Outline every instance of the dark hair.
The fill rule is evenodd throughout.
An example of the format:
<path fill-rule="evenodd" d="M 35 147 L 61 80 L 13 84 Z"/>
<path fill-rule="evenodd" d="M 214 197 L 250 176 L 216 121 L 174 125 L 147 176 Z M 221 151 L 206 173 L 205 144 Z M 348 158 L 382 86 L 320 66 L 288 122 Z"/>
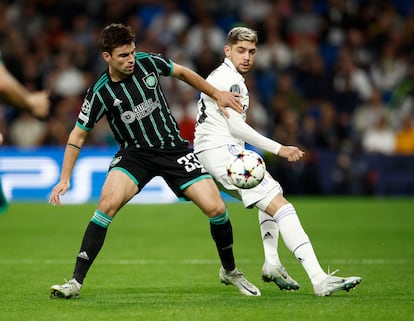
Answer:
<path fill-rule="evenodd" d="M 131 44 L 133 41 L 135 44 L 136 37 L 131 28 L 128 26 L 118 23 L 114 23 L 105 27 L 102 31 L 99 38 L 99 44 L 101 52 L 107 52 L 111 55 L 115 48 Z"/>

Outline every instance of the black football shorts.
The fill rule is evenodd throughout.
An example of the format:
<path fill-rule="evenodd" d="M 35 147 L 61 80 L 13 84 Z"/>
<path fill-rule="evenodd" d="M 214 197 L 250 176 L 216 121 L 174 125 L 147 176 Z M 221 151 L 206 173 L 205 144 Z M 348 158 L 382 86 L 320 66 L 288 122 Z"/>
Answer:
<path fill-rule="evenodd" d="M 184 198 L 182 191 L 192 184 L 202 179 L 211 178 L 210 174 L 206 171 L 190 148 L 184 146 L 173 149 L 142 150 L 134 149 L 122 149 L 117 152 L 110 164 L 109 171 L 114 170 L 121 170 L 131 178 L 137 185 L 140 192 L 150 180 L 156 176 L 161 176 L 176 195 L 180 198 Z"/>

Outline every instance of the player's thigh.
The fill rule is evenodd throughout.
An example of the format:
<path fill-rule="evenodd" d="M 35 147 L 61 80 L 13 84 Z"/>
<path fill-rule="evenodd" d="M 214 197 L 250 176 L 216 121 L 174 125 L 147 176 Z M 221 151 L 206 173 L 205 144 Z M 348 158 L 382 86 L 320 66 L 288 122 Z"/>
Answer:
<path fill-rule="evenodd" d="M 214 217 L 218 215 L 222 214 L 226 211 L 226 207 L 222 199 L 219 191 L 215 183 L 212 178 L 206 178 L 208 179 L 203 179 L 194 183 L 184 190 L 184 194 L 187 198 L 191 200 L 209 217 Z"/>
<path fill-rule="evenodd" d="M 217 181 L 226 189 L 235 189 L 235 186 L 232 184 L 227 175 L 227 166 L 235 157 L 235 153 L 233 149 L 233 145 L 225 145 L 212 149 L 206 150 L 197 154 L 197 156 L 201 163 L 214 178 Z M 241 151 L 241 149 L 237 149 L 237 151 Z"/>
<path fill-rule="evenodd" d="M 197 154 L 198 158 L 203 165 L 214 178 L 222 191 L 233 197 L 242 201 L 245 207 L 251 207 L 255 205 L 264 212 L 274 198 L 279 194 L 283 195 L 283 190 L 279 183 L 267 172 L 261 184 L 251 189 L 241 189 L 232 184 L 227 175 L 227 171 L 226 167 L 228 163 L 234 159 L 235 155 L 242 150 L 239 146 L 231 145 L 225 145 L 217 148 L 204 151 Z M 274 206 L 279 206 L 279 197 L 274 201 L 278 203 Z"/>
<path fill-rule="evenodd" d="M 289 203 L 281 193 L 278 194 L 274 196 L 274 197 L 265 209 L 265 212 L 270 215 L 273 216 L 274 216 L 277 211 L 283 206 Z"/>
<path fill-rule="evenodd" d="M 102 189 L 100 200 L 98 205 L 98 209 L 108 215 L 112 217 L 116 214 L 119 209 L 126 203 L 138 192 L 138 188 L 136 182 L 132 178 L 122 171 L 114 169 L 116 170 L 111 170 L 108 174 Z"/>

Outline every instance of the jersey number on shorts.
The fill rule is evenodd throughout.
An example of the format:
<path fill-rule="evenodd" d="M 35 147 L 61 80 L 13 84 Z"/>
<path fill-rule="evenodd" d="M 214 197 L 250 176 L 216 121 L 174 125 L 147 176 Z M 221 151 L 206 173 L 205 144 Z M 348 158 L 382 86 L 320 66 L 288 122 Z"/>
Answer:
<path fill-rule="evenodd" d="M 177 160 L 178 163 L 184 165 L 186 171 L 189 172 L 190 172 L 196 169 L 203 168 L 201 164 L 198 159 L 197 159 L 193 153 L 190 153 L 178 159 Z"/>

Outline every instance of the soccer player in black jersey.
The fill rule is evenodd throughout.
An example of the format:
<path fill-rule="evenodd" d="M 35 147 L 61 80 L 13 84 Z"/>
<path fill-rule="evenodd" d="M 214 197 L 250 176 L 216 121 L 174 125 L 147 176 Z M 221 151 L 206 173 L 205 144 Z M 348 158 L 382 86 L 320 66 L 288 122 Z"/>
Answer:
<path fill-rule="evenodd" d="M 172 115 L 160 84 L 160 76 L 171 76 L 181 79 L 193 87 L 217 100 L 222 113 L 227 105 L 238 111 L 242 110 L 238 95 L 218 90 L 209 84 L 198 74 L 160 55 L 135 51 L 135 36 L 129 27 L 121 24 L 111 24 L 103 29 L 99 39 L 99 43 L 103 58 L 108 64 L 108 68 L 87 92 L 77 122 L 69 136 L 65 150 L 60 181 L 52 190 L 50 204 L 60 205 L 59 195 L 63 195 L 70 188 L 70 177 L 80 151 L 89 132 L 102 117 L 106 116 L 115 138 L 120 145 L 120 149 L 114 157 L 109 167 L 109 171 L 103 187 L 98 205 L 85 231 L 71 280 L 62 285 L 52 285 L 51 290 L 51 297 L 68 298 L 79 296 L 81 286 L 90 267 L 103 245 L 108 226 L 119 210 L 155 176 L 162 176 L 178 197 L 193 201 L 209 219 L 211 233 L 216 245 L 222 265 L 220 276 L 222 283 L 235 285 L 243 295 L 259 296 L 260 292 L 256 287 L 244 278 L 235 265 L 232 247 L 233 239 L 232 228 L 226 207 L 214 182 L 198 161 L 188 143 L 180 135 L 178 126 Z"/>

